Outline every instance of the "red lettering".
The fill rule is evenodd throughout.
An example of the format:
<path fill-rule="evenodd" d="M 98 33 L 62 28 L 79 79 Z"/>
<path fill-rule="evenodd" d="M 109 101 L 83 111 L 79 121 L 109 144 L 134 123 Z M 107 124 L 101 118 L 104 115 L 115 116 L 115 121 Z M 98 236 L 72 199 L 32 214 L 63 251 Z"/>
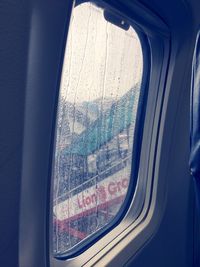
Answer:
<path fill-rule="evenodd" d="M 77 198 L 78 202 L 78 204 L 79 208 L 83 208 L 82 202 L 81 204 L 79 198 Z"/>
<path fill-rule="evenodd" d="M 85 201 L 87 205 L 90 205 L 91 201 L 91 197 L 89 196 L 87 197 L 86 197 Z"/>
<path fill-rule="evenodd" d="M 124 178 L 122 181 L 122 186 L 123 188 L 127 188 L 128 187 L 128 183 L 129 183 L 128 179 Z"/>
<path fill-rule="evenodd" d="M 115 194 L 117 192 L 117 188 L 114 182 L 110 182 L 108 186 L 108 192 L 111 194 Z"/>
<path fill-rule="evenodd" d="M 93 193 L 91 197 L 92 203 L 96 203 L 97 199 L 97 197 L 95 193 L 94 194 Z"/>
<path fill-rule="evenodd" d="M 118 191 L 121 191 L 121 181 L 117 182 L 117 185 Z"/>
<path fill-rule="evenodd" d="M 83 197 L 82 199 L 83 205 L 84 208 L 86 205 L 84 196 Z"/>

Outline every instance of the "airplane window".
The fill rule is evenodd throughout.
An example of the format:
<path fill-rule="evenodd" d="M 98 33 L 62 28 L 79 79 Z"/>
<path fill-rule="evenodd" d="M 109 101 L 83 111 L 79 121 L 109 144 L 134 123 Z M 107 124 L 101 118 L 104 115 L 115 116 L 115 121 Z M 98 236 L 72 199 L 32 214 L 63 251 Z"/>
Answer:
<path fill-rule="evenodd" d="M 87 239 L 101 232 L 107 225 L 111 225 L 123 206 L 130 183 L 132 162 L 133 146 L 136 119 L 143 72 L 143 56 L 140 40 L 134 28 L 122 20 L 94 4 L 86 2 L 76 6 L 73 11 L 70 26 L 64 60 L 61 81 L 58 107 L 54 163 L 53 170 L 53 243 L 54 256 L 58 257 L 76 248 L 81 244 L 87 244 Z"/>

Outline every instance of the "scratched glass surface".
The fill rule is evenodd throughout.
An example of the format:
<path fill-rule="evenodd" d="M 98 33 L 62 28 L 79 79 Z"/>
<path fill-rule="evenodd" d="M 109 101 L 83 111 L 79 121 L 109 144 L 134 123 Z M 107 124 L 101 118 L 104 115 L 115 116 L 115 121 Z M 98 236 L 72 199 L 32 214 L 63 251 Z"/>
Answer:
<path fill-rule="evenodd" d="M 130 178 L 134 131 L 141 85 L 143 66 L 143 59 L 141 45 L 137 34 L 132 27 L 125 30 L 105 20 L 103 10 L 90 3 L 85 3 L 74 8 L 71 20 L 65 54 L 61 80 L 60 92 L 58 109 L 55 152 L 55 160 L 53 172 L 54 185 L 53 208 L 53 243 L 54 255 L 58 256 L 81 243 L 93 234 L 112 222 L 122 205 L 126 196 Z"/>

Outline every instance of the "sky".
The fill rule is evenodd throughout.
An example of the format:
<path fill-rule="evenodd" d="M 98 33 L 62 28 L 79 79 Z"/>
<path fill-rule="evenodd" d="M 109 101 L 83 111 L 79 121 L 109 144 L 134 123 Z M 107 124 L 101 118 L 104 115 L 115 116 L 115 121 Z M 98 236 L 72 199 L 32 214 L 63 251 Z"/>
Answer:
<path fill-rule="evenodd" d="M 76 7 L 73 12 L 65 51 L 65 55 L 62 73 L 60 94 L 67 101 L 74 103 L 79 103 L 87 101 L 92 101 L 96 99 L 103 99 L 112 97 L 117 99 L 123 95 L 136 84 L 140 84 L 142 75 L 143 63 L 143 57 L 140 42 L 137 34 L 131 26 L 128 31 L 126 31 L 106 21 L 103 15 L 103 10 L 89 3 L 85 3 Z"/>

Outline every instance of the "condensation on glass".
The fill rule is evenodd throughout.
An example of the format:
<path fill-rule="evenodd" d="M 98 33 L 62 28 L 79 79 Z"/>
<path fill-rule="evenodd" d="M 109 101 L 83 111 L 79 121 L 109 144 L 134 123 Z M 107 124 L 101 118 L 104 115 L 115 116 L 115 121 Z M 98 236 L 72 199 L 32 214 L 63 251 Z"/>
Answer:
<path fill-rule="evenodd" d="M 112 222 L 124 202 L 129 184 L 131 171 L 131 166 L 134 132 L 143 68 L 143 59 L 140 41 L 136 32 L 132 27 L 125 30 L 105 20 L 103 10 L 90 3 L 85 3 L 74 8 L 70 25 L 62 73 L 57 120 L 55 155 L 55 160 L 53 170 L 54 187 L 53 198 L 53 247 L 55 256 L 61 255 L 81 243 L 93 234 Z"/>

